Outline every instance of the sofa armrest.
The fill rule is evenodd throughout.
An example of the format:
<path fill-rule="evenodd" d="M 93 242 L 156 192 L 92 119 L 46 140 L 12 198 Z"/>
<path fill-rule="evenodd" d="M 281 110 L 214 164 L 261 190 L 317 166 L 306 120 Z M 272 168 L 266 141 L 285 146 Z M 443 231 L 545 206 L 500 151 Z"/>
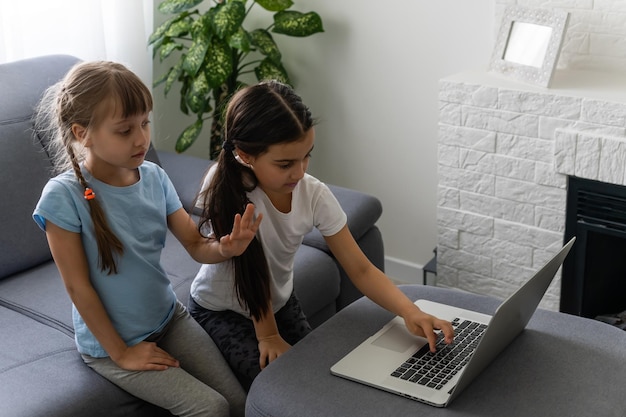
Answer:
<path fill-rule="evenodd" d="M 347 216 L 347 225 L 352 234 L 357 242 L 363 236 L 370 231 L 382 214 L 382 204 L 378 198 L 359 191 L 333 185 L 328 186 L 339 202 Z M 331 253 L 321 233 L 316 229 L 313 230 L 304 237 L 304 244 L 311 246 L 329 253 Z"/>
<path fill-rule="evenodd" d="M 200 190 L 201 181 L 207 171 L 214 161 L 202 158 L 184 154 L 179 154 L 169 151 L 158 150 L 157 153 L 160 164 L 169 176 L 177 191 L 185 209 L 189 212 L 193 212 L 194 202 Z"/>

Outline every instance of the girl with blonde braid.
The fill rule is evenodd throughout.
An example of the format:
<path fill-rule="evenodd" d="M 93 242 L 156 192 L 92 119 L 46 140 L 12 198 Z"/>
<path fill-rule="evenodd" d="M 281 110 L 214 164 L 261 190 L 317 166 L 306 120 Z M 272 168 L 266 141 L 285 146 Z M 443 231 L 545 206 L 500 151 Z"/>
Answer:
<path fill-rule="evenodd" d="M 48 128 L 53 134 L 50 145 L 60 174 L 48 181 L 32 216 L 46 234 L 52 254 L 72 302 L 76 345 L 85 363 L 98 373 L 131 394 L 180 416 L 244 416 L 245 393 L 213 342 L 177 299 L 160 260 L 168 228 L 197 262 L 215 262 L 241 253 L 245 247 L 237 241 L 241 238 L 247 240 L 258 228 L 250 213 L 239 217 L 231 239 L 220 242 L 203 237 L 184 209 L 169 178 L 159 166 L 144 159 L 151 143 L 149 119 L 153 104 L 150 92 L 137 76 L 125 67 L 114 62 L 88 62 L 77 64 L 60 83 L 49 89 L 40 106 L 38 128 Z"/>

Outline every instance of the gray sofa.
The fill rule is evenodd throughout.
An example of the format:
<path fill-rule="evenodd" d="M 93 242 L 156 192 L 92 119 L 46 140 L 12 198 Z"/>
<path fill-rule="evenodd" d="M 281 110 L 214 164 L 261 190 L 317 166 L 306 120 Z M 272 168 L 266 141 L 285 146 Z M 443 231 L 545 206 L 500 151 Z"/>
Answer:
<path fill-rule="evenodd" d="M 74 344 L 70 301 L 50 254 L 44 234 L 31 219 L 32 211 L 50 174 L 51 165 L 43 146 L 47 138 L 32 135 L 32 111 L 45 88 L 59 80 L 78 59 L 70 56 L 56 55 L 31 59 L 0 65 L 0 228 L 0 388 L 0 417 L 70 416 L 166 416 L 170 414 L 126 393 L 102 378 L 83 364 Z M 295 270 L 295 289 L 314 328 L 360 296 L 332 257 L 319 233 L 314 231 L 306 237 L 305 243 L 297 254 Z M 330 186 L 347 213 L 349 227 L 365 253 L 379 268 L 383 268 L 383 246 L 380 233 L 375 224 L 382 211 L 380 201 L 373 197 L 353 190 Z M 150 159 L 161 164 L 171 178 L 186 208 L 190 210 L 201 176 L 212 162 L 191 156 L 151 150 Z M 170 235 L 161 258 L 178 297 L 186 303 L 191 281 L 199 267 Z"/>

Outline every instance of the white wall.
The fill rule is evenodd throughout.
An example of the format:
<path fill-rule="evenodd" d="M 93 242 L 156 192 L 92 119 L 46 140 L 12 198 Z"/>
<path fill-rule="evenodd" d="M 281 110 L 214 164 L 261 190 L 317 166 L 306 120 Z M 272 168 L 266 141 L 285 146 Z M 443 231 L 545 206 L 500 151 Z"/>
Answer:
<path fill-rule="evenodd" d="M 438 97 L 438 79 L 463 70 L 487 67 L 493 44 L 495 6 L 493 0 L 439 0 L 435 1 L 391 0 L 384 2 L 367 2 L 360 0 L 318 0 L 314 2 L 298 0 L 295 9 L 305 12 L 311 10 L 318 12 L 324 21 L 325 33 L 299 39 L 274 36 L 283 53 L 285 64 L 298 91 L 320 122 L 317 128 L 317 139 L 309 172 L 327 182 L 367 192 L 381 199 L 384 211 L 378 224 L 383 234 L 389 275 L 405 282 L 421 280 L 420 267 L 428 261 L 437 242 L 436 217 Z M 192 120 L 181 117 L 175 91 L 164 101 L 162 88 L 154 92 L 156 102 L 154 126 L 156 147 L 172 150 L 177 134 Z M 207 153 L 204 143 L 190 148 L 189 153 L 205 157 Z M 165 19 L 155 9 L 155 27 Z M 155 79 L 163 72 L 157 63 L 154 72 Z"/>
<path fill-rule="evenodd" d="M 496 15 L 507 5 L 517 5 L 527 7 L 539 7 L 549 9 L 560 9 L 570 12 L 569 21 L 558 63 L 558 68 L 577 70 L 593 70 L 609 72 L 626 72 L 626 1 L 622 0 L 496 0 Z"/>

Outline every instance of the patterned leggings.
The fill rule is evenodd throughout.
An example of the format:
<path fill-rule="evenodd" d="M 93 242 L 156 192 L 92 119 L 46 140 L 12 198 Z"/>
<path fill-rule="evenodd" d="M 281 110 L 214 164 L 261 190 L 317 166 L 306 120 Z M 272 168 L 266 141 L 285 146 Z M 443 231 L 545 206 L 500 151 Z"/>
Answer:
<path fill-rule="evenodd" d="M 248 391 L 254 379 L 261 371 L 259 363 L 260 353 L 252 320 L 238 313 L 229 310 L 223 311 L 215 311 L 206 309 L 199 305 L 190 296 L 188 307 L 191 314 L 211 337 L 246 391 Z M 280 334 L 287 343 L 293 345 L 311 332 L 311 328 L 294 293 L 293 292 L 285 306 L 275 313 L 275 317 Z"/>

